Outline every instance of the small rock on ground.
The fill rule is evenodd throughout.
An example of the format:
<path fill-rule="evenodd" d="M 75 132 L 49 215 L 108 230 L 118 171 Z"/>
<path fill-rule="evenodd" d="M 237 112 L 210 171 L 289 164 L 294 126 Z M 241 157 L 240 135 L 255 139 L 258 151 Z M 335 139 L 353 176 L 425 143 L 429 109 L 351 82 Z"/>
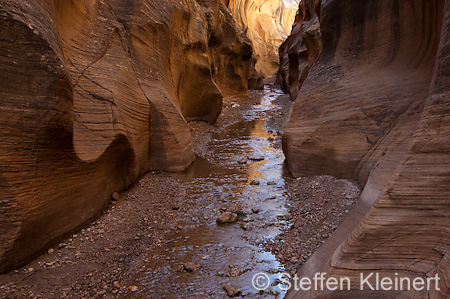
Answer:
<path fill-rule="evenodd" d="M 222 288 L 226 291 L 228 296 L 230 297 L 234 297 L 240 294 L 241 292 L 241 291 L 234 287 L 230 285 L 226 285 Z"/>
<path fill-rule="evenodd" d="M 247 163 L 247 159 L 245 158 L 241 158 L 243 159 L 239 159 L 238 162 L 240 164 L 246 164 Z"/>
<path fill-rule="evenodd" d="M 236 213 L 230 212 L 224 212 L 216 219 L 217 223 L 221 224 L 232 223 L 236 222 L 238 220 L 238 216 Z"/>
<path fill-rule="evenodd" d="M 192 262 L 187 262 L 183 264 L 183 268 L 187 271 L 190 272 L 194 272 L 200 270 L 202 267 L 202 265 L 198 263 Z"/>
<path fill-rule="evenodd" d="M 113 192 L 111 196 L 111 199 L 114 201 L 118 201 L 120 198 L 120 196 L 118 192 Z"/>

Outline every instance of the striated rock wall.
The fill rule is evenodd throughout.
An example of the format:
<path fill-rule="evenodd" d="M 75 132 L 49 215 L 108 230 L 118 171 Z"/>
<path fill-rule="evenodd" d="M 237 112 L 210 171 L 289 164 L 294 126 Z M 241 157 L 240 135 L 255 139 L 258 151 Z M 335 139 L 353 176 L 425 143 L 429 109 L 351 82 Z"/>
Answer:
<path fill-rule="evenodd" d="M 328 276 L 352 278 L 351 292 L 291 291 L 286 298 L 359 297 L 448 298 L 450 294 L 450 236 L 449 232 L 450 222 L 450 123 L 449 119 L 450 95 L 449 69 L 450 1 L 437 0 L 389 1 L 323 0 L 320 20 L 323 49 L 305 81 L 294 105 L 289 125 L 283 137 L 283 146 L 291 171 L 296 175 L 330 174 L 339 177 L 357 180 L 364 188 L 361 198 L 344 222 L 329 239 L 298 272 L 299 277 L 313 277 L 315 272 L 326 272 Z M 439 289 L 380 292 L 369 290 L 359 291 L 360 274 L 368 275 L 372 271 L 390 277 L 398 276 L 411 278 L 440 276 Z"/>
<path fill-rule="evenodd" d="M 219 5 L 217 12 L 219 13 L 209 15 L 209 21 L 212 25 L 212 34 L 209 39 L 209 55 L 212 59 L 212 73 L 214 80 L 217 84 L 223 96 L 226 97 L 235 95 L 239 93 L 247 94 L 248 89 L 254 89 L 258 86 L 252 86 L 251 81 L 263 80 L 254 73 L 255 65 L 255 61 L 253 61 L 253 50 L 250 42 L 244 33 L 236 28 L 236 22 L 225 5 Z"/>
<path fill-rule="evenodd" d="M 0 273 L 24 263 L 38 254 L 54 241 L 96 217 L 109 200 L 111 193 L 129 187 L 138 177 L 149 169 L 162 169 L 172 171 L 183 171 L 195 159 L 187 120 L 203 120 L 213 123 L 221 111 L 222 97 L 246 91 L 251 70 L 252 52 L 249 40 L 236 27 L 227 9 L 217 1 L 200 4 L 194 0 L 172 1 L 135 0 L 131 1 L 108 0 L 22 1 L 0 0 L 0 128 Z"/>
<path fill-rule="evenodd" d="M 230 10 L 236 21 L 239 28 L 246 33 L 253 45 L 254 53 L 257 59 L 256 66 L 256 71 L 261 75 L 265 77 L 269 77 L 276 73 L 279 66 L 278 48 L 290 33 L 297 9 L 296 0 L 291 1 L 271 0 L 230 0 L 228 5 Z"/>
<path fill-rule="evenodd" d="M 320 5 L 320 1 L 312 0 L 300 1 L 298 12 L 295 18 L 291 33 L 285 41 L 280 45 L 279 52 L 280 67 L 277 76 L 277 82 L 281 87 L 284 92 L 289 93 L 291 99 L 295 100 L 302 85 L 319 54 L 321 49 L 320 26 L 319 21 Z"/>

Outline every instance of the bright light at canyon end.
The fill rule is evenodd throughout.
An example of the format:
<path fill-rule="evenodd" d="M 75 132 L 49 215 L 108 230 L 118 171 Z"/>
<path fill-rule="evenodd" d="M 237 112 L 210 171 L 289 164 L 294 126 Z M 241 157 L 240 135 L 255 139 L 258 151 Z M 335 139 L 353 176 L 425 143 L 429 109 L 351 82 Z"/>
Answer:
<path fill-rule="evenodd" d="M 298 8 L 299 1 L 297 0 L 283 0 L 284 4 L 287 8 L 297 10 Z"/>
<path fill-rule="evenodd" d="M 279 59 L 278 50 L 280 46 L 290 33 L 298 7 L 298 1 L 294 0 L 230 0 L 229 7 L 240 29 L 244 31 L 252 43 L 255 56 L 257 60 L 256 65 L 256 69 L 258 73 L 265 77 L 270 77 L 276 72 L 279 66 Z"/>

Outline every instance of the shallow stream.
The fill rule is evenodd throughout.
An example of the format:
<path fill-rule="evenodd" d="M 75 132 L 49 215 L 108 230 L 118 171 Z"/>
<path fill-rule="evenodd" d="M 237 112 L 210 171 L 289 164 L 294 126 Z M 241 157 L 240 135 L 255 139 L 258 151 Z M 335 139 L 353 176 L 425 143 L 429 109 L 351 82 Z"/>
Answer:
<path fill-rule="evenodd" d="M 290 179 L 284 164 L 284 156 L 279 146 L 280 137 L 276 127 L 270 127 L 268 119 L 281 108 L 273 101 L 283 93 L 268 85 L 260 102 L 246 112 L 245 119 L 226 128 L 214 136 L 208 146 L 208 153 L 203 157 L 197 157 L 196 162 L 180 179 L 185 181 L 190 186 L 182 208 L 198 211 L 192 219 L 174 219 L 180 227 L 166 236 L 161 245 L 148 253 L 148 258 L 142 262 L 141 270 L 134 280 L 140 290 L 132 296 L 151 298 L 228 298 L 223 285 L 230 285 L 240 290 L 246 298 L 282 298 L 284 293 L 276 281 L 284 269 L 273 254 L 264 249 L 263 244 L 291 225 L 280 218 L 287 213 L 290 203 L 284 184 Z M 240 216 L 237 223 L 220 225 L 215 222 L 217 218 L 223 210 L 235 212 Z M 253 286 L 252 279 L 260 272 L 268 274 L 271 285 L 263 292 Z M 193 272 L 182 270 L 185 262 L 193 262 L 201 265 L 201 269 Z"/>

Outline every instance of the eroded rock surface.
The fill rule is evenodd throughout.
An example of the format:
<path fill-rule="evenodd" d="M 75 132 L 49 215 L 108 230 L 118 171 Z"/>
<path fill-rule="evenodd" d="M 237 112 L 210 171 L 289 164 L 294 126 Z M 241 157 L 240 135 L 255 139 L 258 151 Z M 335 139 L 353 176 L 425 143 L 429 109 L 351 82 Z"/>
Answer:
<path fill-rule="evenodd" d="M 312 0 L 300 1 L 298 12 L 295 18 L 291 33 L 279 48 L 280 67 L 277 76 L 277 83 L 279 83 L 283 91 L 289 93 L 292 100 L 295 100 L 301 87 L 320 52 L 321 48 L 320 27 L 318 14 L 320 13 L 320 1 Z"/>
<path fill-rule="evenodd" d="M 277 70 L 279 65 L 278 50 L 279 47 L 290 33 L 297 9 L 297 5 L 298 1 L 264 0 L 230 0 L 228 4 L 231 12 L 234 17 L 239 28 L 244 31 L 252 42 L 256 59 L 256 71 L 264 77 L 268 77 L 274 74 Z"/>
<path fill-rule="evenodd" d="M 113 192 L 129 187 L 138 177 L 149 169 L 180 171 L 189 166 L 194 158 L 193 146 L 186 120 L 201 120 L 213 123 L 221 111 L 222 97 L 241 93 L 247 89 L 252 61 L 252 50 L 249 40 L 237 28 L 223 4 L 199 3 L 193 0 L 173 1 L 74 1 L 19 1 L 1 0 L 0 5 L 1 38 L 0 43 L 0 114 L 1 137 L 0 148 L 0 273 L 25 262 L 38 254 L 54 241 L 94 218 L 108 202 Z"/>
<path fill-rule="evenodd" d="M 358 297 L 367 296 L 375 297 L 398 296 L 409 298 L 448 298 L 450 291 L 449 277 L 450 269 L 449 205 L 450 201 L 449 175 L 450 161 L 450 124 L 449 120 L 450 94 L 449 70 L 450 1 L 381 1 L 331 0 L 322 2 L 320 21 L 323 49 L 305 81 L 294 105 L 289 125 L 283 137 L 283 146 L 291 171 L 296 175 L 327 174 L 356 180 L 365 187 L 360 199 L 345 221 L 329 239 L 298 272 L 299 277 L 313 277 L 315 272 L 323 272 L 336 277 L 351 277 L 352 285 L 350 292 L 290 292 L 287 298 L 313 298 L 328 296 Z M 360 292 L 360 274 L 366 275 L 375 271 L 382 277 L 402 276 L 411 278 L 440 276 L 439 291 L 433 286 L 431 290 L 373 291 L 367 288 Z"/>

